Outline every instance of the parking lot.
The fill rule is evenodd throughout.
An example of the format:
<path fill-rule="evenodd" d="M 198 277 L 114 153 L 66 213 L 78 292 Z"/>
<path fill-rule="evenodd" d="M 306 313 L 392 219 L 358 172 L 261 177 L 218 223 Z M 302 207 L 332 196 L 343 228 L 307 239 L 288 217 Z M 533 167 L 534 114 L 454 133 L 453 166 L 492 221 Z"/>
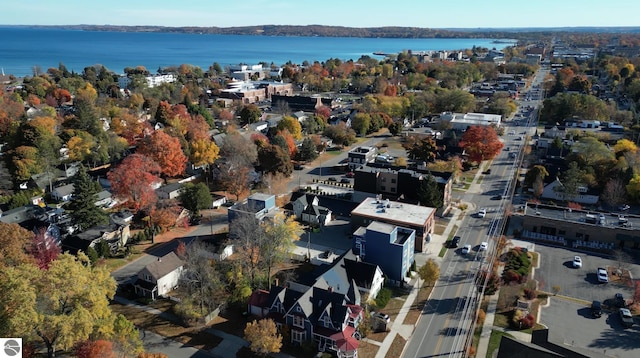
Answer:
<path fill-rule="evenodd" d="M 563 343 L 568 346 L 578 347 L 605 354 L 611 357 L 627 358 L 638 357 L 640 342 L 637 337 L 640 332 L 637 318 L 635 327 L 629 328 L 624 328 L 618 315 L 617 311 L 604 311 L 601 318 L 593 318 L 587 305 L 561 298 L 551 298 L 550 306 L 541 310 L 540 319 L 541 323 L 549 327 L 549 338 L 555 343 Z"/>
<path fill-rule="evenodd" d="M 539 283 L 539 289 L 551 293 L 553 286 L 559 286 L 560 290 L 559 294 L 587 301 L 597 300 L 602 301 L 613 298 L 616 293 L 620 292 L 627 298 L 632 298 L 633 289 L 614 282 L 606 284 L 598 283 L 596 272 L 598 267 L 612 266 L 617 267 L 617 261 L 582 252 L 562 248 L 558 248 L 537 244 L 535 249 L 540 255 L 540 266 L 535 272 L 535 278 Z M 573 268 L 572 264 L 573 258 L 576 254 L 582 258 L 582 268 Z M 634 278 L 638 278 L 640 274 L 639 265 L 630 265 L 630 269 Z"/>

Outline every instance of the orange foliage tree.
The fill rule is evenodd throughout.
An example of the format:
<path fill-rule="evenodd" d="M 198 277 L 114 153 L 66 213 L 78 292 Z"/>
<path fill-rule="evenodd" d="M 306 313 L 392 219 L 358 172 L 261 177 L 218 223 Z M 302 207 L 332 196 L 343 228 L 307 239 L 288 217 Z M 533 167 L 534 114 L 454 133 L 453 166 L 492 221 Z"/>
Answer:
<path fill-rule="evenodd" d="M 114 358 L 115 356 L 113 351 L 112 342 L 104 340 L 88 340 L 79 344 L 74 350 L 75 356 L 79 358 Z"/>
<path fill-rule="evenodd" d="M 479 163 L 485 160 L 492 159 L 498 155 L 504 146 L 504 144 L 500 141 L 494 128 L 490 126 L 472 126 L 466 130 L 459 143 L 459 146 L 464 149 L 469 160 L 476 163 Z"/>
<path fill-rule="evenodd" d="M 147 156 L 155 161 L 160 166 L 162 175 L 169 177 L 174 177 L 184 173 L 186 166 L 187 159 L 182 150 L 179 139 L 171 136 L 160 130 L 158 130 L 144 140 L 139 149 L 139 153 Z"/>
<path fill-rule="evenodd" d="M 142 208 L 149 208 L 157 201 L 157 197 L 152 185 L 161 179 L 156 174 L 160 172 L 160 167 L 153 159 L 141 154 L 133 154 L 126 157 L 120 165 L 108 173 L 107 177 L 111 184 L 112 189 L 115 196 L 124 201 L 126 205 L 136 211 Z"/>

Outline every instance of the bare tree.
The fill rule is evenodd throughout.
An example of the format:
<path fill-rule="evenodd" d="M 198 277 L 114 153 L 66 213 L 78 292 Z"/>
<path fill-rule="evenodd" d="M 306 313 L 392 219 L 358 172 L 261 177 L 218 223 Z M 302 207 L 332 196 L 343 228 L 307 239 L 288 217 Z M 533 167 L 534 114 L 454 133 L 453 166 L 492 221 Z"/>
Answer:
<path fill-rule="evenodd" d="M 617 270 L 621 272 L 623 274 L 624 272 L 629 270 L 633 262 L 633 260 L 631 256 L 627 253 L 620 249 L 616 250 L 614 254 L 614 258 L 616 262 L 616 266 Z"/>
<path fill-rule="evenodd" d="M 623 203 L 626 197 L 626 188 L 624 183 L 621 178 L 611 178 L 607 183 L 602 194 L 602 198 L 608 205 L 612 206 L 616 206 Z"/>
<path fill-rule="evenodd" d="M 230 237 L 235 244 L 236 242 L 240 249 L 238 252 L 244 265 L 242 267 L 243 272 L 249 279 L 250 286 L 253 288 L 257 287 L 261 261 L 261 248 L 267 239 L 265 230 L 256 217 L 250 213 L 239 213 L 230 221 Z"/>

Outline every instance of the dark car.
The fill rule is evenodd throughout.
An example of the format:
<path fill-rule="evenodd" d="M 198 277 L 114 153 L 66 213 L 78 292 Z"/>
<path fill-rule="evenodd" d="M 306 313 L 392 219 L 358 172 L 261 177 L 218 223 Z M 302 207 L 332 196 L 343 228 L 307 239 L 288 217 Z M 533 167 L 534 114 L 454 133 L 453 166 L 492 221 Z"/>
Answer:
<path fill-rule="evenodd" d="M 342 178 L 340 181 L 341 183 L 345 183 L 349 184 L 351 183 L 350 179 L 346 178 Z"/>
<path fill-rule="evenodd" d="M 295 164 L 294 167 L 295 170 L 303 170 L 304 168 L 304 166 L 300 164 Z"/>
<path fill-rule="evenodd" d="M 335 182 L 338 180 L 334 177 L 330 177 L 329 176 L 328 181 Z"/>
<path fill-rule="evenodd" d="M 598 318 L 602 316 L 602 305 L 600 301 L 593 301 L 591 305 L 591 313 L 593 317 Z"/>
<path fill-rule="evenodd" d="M 615 296 L 615 303 L 617 307 L 621 308 L 625 308 L 626 306 L 626 301 L 622 293 L 616 293 Z"/>
<path fill-rule="evenodd" d="M 459 245 L 461 238 L 458 236 L 453 236 L 455 237 L 451 240 L 450 245 L 451 248 L 457 248 Z"/>

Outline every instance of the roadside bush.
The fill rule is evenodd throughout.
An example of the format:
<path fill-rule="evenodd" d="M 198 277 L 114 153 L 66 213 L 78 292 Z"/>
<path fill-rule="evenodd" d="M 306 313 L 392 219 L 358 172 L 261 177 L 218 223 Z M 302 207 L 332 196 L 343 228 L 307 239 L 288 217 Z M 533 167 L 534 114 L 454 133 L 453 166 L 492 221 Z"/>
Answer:
<path fill-rule="evenodd" d="M 385 307 L 388 303 L 392 296 L 392 292 L 390 289 L 386 288 L 382 288 L 376 297 L 375 304 L 375 306 L 379 309 L 381 309 Z"/>
<path fill-rule="evenodd" d="M 537 293 L 532 289 L 525 288 L 524 291 L 524 297 L 529 300 L 532 300 L 536 298 L 537 297 Z"/>
<path fill-rule="evenodd" d="M 520 320 L 520 325 L 521 329 L 525 329 L 532 328 L 535 324 L 535 319 L 533 315 L 532 314 L 528 314 Z"/>
<path fill-rule="evenodd" d="M 503 272 L 503 279 L 505 283 L 509 284 L 513 282 L 517 282 L 519 283 L 521 279 L 521 276 L 516 272 L 512 270 L 507 270 Z"/>
<path fill-rule="evenodd" d="M 478 325 L 482 325 L 484 323 L 486 316 L 486 314 L 484 310 L 482 309 L 480 309 L 478 313 L 477 322 Z"/>

